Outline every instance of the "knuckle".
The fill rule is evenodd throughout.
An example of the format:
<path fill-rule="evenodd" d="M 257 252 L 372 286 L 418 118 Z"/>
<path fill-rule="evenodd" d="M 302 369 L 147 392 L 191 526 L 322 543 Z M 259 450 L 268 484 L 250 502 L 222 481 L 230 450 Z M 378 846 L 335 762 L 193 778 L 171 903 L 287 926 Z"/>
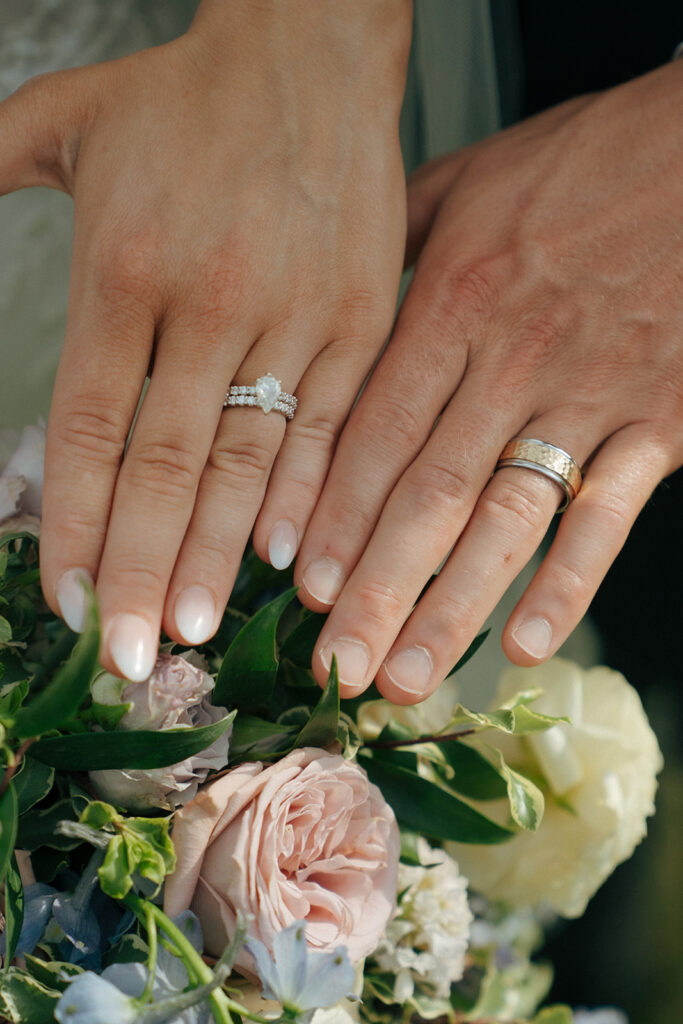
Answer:
<path fill-rule="evenodd" d="M 585 495 L 587 510 L 593 519 L 599 519 L 602 527 L 611 533 L 624 534 L 628 532 L 633 515 L 632 503 L 627 496 L 601 487 L 592 486 Z"/>
<path fill-rule="evenodd" d="M 444 461 L 433 461 L 420 468 L 408 481 L 412 499 L 418 509 L 424 509 L 430 517 L 447 523 L 452 521 L 454 514 L 463 508 L 471 491 L 471 484 L 458 466 Z"/>
<path fill-rule="evenodd" d="M 119 561 L 111 571 L 110 582 L 118 590 L 136 595 L 138 602 L 140 594 L 150 594 L 157 595 L 165 593 L 168 583 L 168 578 L 159 569 L 151 565 L 142 565 L 139 561 L 129 564 L 125 561 Z"/>
<path fill-rule="evenodd" d="M 494 523 L 499 523 L 514 530 L 522 529 L 525 533 L 536 530 L 541 526 L 537 499 L 529 493 L 525 487 L 511 480 L 503 482 L 500 478 L 483 492 L 479 502 L 479 510 L 484 518 Z"/>
<path fill-rule="evenodd" d="M 165 493 L 185 495 L 193 493 L 196 486 L 198 473 L 194 454 L 179 441 L 149 441 L 140 443 L 131 454 L 130 464 L 127 469 L 134 486 L 143 486 L 156 492 L 161 490 Z"/>
<path fill-rule="evenodd" d="M 63 413 L 55 425 L 55 440 L 67 455 L 75 454 L 77 461 L 85 459 L 107 464 L 118 464 L 123 453 L 128 426 L 121 411 L 117 409 L 114 401 L 108 398 L 99 399 L 92 393 L 84 399 L 74 398 L 73 407 Z"/>
<path fill-rule="evenodd" d="M 328 417 L 322 416 L 312 416 L 311 418 L 298 421 L 296 417 L 288 426 L 288 441 L 302 441 L 306 443 L 310 442 L 314 447 L 330 450 L 334 447 L 339 429 L 339 424 Z"/>
<path fill-rule="evenodd" d="M 115 238 L 106 237 L 99 240 L 91 265 L 96 288 L 109 302 L 118 303 L 122 300 L 133 300 L 144 306 L 151 306 L 159 294 L 161 277 L 160 270 L 163 258 L 163 248 L 158 228 L 153 225 L 140 227 L 133 231 L 123 231 L 119 220 L 117 224 L 117 234 Z"/>
<path fill-rule="evenodd" d="M 266 443 L 256 438 L 238 440 L 232 439 L 214 445 L 209 456 L 208 465 L 228 482 L 235 481 L 260 484 L 269 472 L 273 461 L 274 453 Z"/>
<path fill-rule="evenodd" d="M 386 391 L 373 397 L 372 401 L 365 402 L 359 412 L 358 428 L 365 439 L 374 445 L 388 446 L 392 452 L 413 452 L 423 444 L 427 430 L 431 425 L 426 423 L 417 410 L 406 403 L 399 394 Z"/>
<path fill-rule="evenodd" d="M 474 327 L 481 328 L 490 322 L 498 305 L 498 288 L 495 282 L 495 274 L 492 261 L 484 261 L 464 267 L 449 268 L 443 271 L 434 287 L 431 306 L 438 320 L 444 318 L 462 326 L 469 333 Z"/>
<path fill-rule="evenodd" d="M 402 595 L 400 589 L 387 582 L 377 580 L 362 583 L 356 593 L 357 606 L 361 609 L 363 620 L 386 627 L 387 622 L 395 622 L 405 616 L 405 599 Z"/>
<path fill-rule="evenodd" d="M 560 594 L 570 606 L 582 607 L 587 606 L 594 594 L 596 588 L 583 570 L 567 563 L 563 562 L 555 565 L 553 573 L 555 586 Z"/>

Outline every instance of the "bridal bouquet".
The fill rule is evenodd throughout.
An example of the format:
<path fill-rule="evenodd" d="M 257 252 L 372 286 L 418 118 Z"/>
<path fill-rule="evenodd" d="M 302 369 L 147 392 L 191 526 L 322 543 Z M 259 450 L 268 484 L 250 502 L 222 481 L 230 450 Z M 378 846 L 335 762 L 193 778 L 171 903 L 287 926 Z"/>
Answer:
<path fill-rule="evenodd" d="M 0 1019 L 17 1024 L 171 1024 L 265 1022 L 336 1024 L 436 1021 L 624 1024 L 618 1010 L 574 1011 L 566 1006 L 541 1006 L 551 986 L 552 967 L 533 958 L 552 915 L 579 916 L 593 893 L 644 836 L 662 757 L 636 693 L 622 676 L 603 667 L 584 671 L 560 658 L 532 670 L 511 669 L 503 675 L 494 705 L 486 711 L 468 709 L 458 699 L 457 670 L 423 705 L 393 708 L 373 689 L 355 700 L 340 701 L 334 662 L 324 692 L 316 686 L 308 666 L 324 617 L 301 610 L 286 577 L 247 555 L 218 633 L 197 651 L 162 643 L 152 676 L 140 684 L 118 679 L 98 668 L 99 628 L 94 595 L 84 631 L 78 639 L 41 601 L 38 564 L 40 432 L 31 427 L 0 473 L 0 860 L 2 907 Z"/>

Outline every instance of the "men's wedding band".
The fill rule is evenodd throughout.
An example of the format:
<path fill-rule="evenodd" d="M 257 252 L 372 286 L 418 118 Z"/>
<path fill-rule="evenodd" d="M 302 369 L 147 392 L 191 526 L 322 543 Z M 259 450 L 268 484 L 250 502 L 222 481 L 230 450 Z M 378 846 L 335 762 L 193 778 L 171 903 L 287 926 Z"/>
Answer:
<path fill-rule="evenodd" d="M 557 511 L 563 513 L 579 492 L 582 482 L 582 474 L 579 466 L 569 453 L 554 445 L 532 438 L 517 438 L 510 441 L 503 450 L 494 471 L 507 467 L 517 467 L 526 468 L 540 473 L 557 483 L 563 490 L 565 497 L 564 501 Z"/>
<path fill-rule="evenodd" d="M 234 385 L 230 386 L 225 396 L 223 407 L 260 407 L 265 414 L 274 410 L 284 415 L 287 420 L 291 420 L 296 412 L 298 401 L 295 396 L 282 390 L 280 381 L 275 378 L 270 372 L 256 380 L 255 384 L 246 386 Z"/>

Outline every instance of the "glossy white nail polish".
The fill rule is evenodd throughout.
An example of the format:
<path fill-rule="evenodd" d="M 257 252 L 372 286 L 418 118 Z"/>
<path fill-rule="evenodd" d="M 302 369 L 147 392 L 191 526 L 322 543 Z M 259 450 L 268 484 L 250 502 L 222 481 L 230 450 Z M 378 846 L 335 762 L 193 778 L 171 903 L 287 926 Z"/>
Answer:
<path fill-rule="evenodd" d="M 422 695 L 427 690 L 433 674 L 433 660 L 429 651 L 424 647 L 417 645 L 392 655 L 385 663 L 384 667 L 387 674 L 396 688 L 402 692 L 416 696 Z"/>
<path fill-rule="evenodd" d="M 546 656 L 550 651 L 553 637 L 551 625 L 545 618 L 538 616 L 524 621 L 512 631 L 512 637 L 521 649 L 534 658 L 540 659 Z"/>
<path fill-rule="evenodd" d="M 321 657 L 324 666 L 329 671 L 333 654 L 336 658 L 339 682 L 352 686 L 359 686 L 364 683 L 367 675 L 370 661 L 370 652 L 368 646 L 362 641 L 350 638 L 340 638 L 327 644 Z"/>
<path fill-rule="evenodd" d="M 55 588 L 55 594 L 62 617 L 71 630 L 80 634 L 84 628 L 87 609 L 87 595 L 83 584 L 94 585 L 92 576 L 88 570 L 83 568 L 73 568 L 65 572 L 58 581 Z"/>
<path fill-rule="evenodd" d="M 108 648 L 112 659 L 123 677 L 133 682 L 141 682 L 148 678 L 154 668 L 158 651 L 158 634 L 155 634 L 148 622 L 140 616 L 127 613 L 120 613 L 113 618 L 107 632 Z"/>
<path fill-rule="evenodd" d="M 184 641 L 189 644 L 199 644 L 205 642 L 212 635 L 216 613 L 216 608 L 214 598 L 208 589 L 201 585 L 193 585 L 182 591 L 175 602 L 174 613 L 176 626 Z"/>
<path fill-rule="evenodd" d="M 280 519 L 274 526 L 271 531 L 268 542 L 268 552 L 271 565 L 278 570 L 286 569 L 291 563 L 296 553 L 298 545 L 298 534 L 294 525 L 290 520 Z"/>
<path fill-rule="evenodd" d="M 344 573 L 341 564 L 336 560 L 326 555 L 311 562 L 306 569 L 302 578 L 302 583 L 310 595 L 322 604 L 333 604 L 342 590 L 344 579 Z"/>

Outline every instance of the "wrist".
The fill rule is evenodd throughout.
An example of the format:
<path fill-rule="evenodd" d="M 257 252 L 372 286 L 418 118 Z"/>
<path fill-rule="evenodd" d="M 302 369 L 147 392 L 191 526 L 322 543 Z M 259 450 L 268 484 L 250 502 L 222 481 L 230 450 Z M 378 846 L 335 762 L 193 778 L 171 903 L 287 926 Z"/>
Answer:
<path fill-rule="evenodd" d="M 398 95 L 402 99 L 412 32 L 413 0 L 345 0 L 341 3 L 324 0 L 269 0 L 256 4 L 251 0 L 202 0 L 185 38 L 195 49 L 199 65 L 213 77 L 229 76 L 236 56 L 252 68 L 282 65 L 313 76 L 346 78 L 348 86 L 355 83 L 381 90 L 375 96 Z"/>

